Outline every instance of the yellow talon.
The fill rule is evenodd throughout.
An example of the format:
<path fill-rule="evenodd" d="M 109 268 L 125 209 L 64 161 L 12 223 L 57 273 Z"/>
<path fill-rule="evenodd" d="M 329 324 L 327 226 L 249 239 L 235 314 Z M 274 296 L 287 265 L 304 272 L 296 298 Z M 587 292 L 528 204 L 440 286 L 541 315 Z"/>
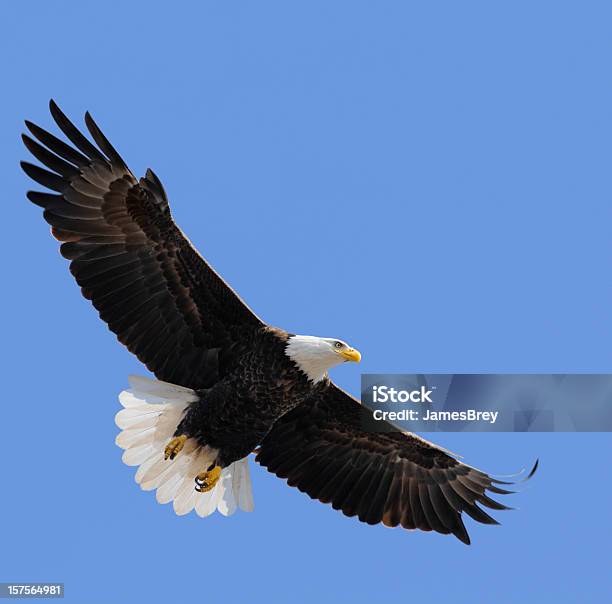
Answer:
<path fill-rule="evenodd" d="M 214 466 L 213 468 L 207 471 L 198 474 L 195 479 L 196 485 L 195 490 L 199 492 L 207 492 L 213 489 L 219 480 L 221 475 L 222 469 L 218 466 Z"/>
<path fill-rule="evenodd" d="M 165 448 L 164 457 L 165 460 L 173 460 L 183 448 L 185 443 L 187 439 L 187 435 L 180 435 L 171 439 Z"/>

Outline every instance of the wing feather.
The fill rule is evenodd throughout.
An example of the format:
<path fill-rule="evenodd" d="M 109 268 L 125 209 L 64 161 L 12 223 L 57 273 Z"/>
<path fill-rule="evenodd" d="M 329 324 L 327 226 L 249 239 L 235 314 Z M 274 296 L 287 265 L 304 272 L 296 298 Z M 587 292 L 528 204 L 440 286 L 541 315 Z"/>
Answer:
<path fill-rule="evenodd" d="M 462 518 L 464 512 L 476 521 L 486 524 L 498 524 L 478 504 L 496 510 L 510 509 L 487 496 L 487 491 L 502 494 L 511 493 L 495 486 L 496 478 L 462 463 L 440 448 L 413 434 L 400 432 L 388 424 L 383 427 L 380 422 L 374 422 L 371 411 L 330 382 L 325 382 L 315 392 L 310 400 L 282 417 L 266 437 L 258 450 L 257 461 L 280 478 L 289 478 L 288 483 L 349 516 L 358 516 L 359 520 L 371 524 L 383 523 L 387 526 L 452 534 L 468 545 L 470 540 Z"/>
<path fill-rule="evenodd" d="M 70 262 L 70 269 L 86 298 L 90 299 L 102 318 L 122 342 L 161 380 L 193 388 L 208 387 L 218 376 L 218 351 L 232 351 L 238 340 L 264 325 L 196 251 L 172 220 L 165 191 L 158 177 L 150 169 L 140 181 L 134 177 L 119 154 L 102 132 L 89 113 L 85 114 L 85 123 L 94 143 L 81 133 L 52 100 L 50 110 L 55 122 L 71 144 L 65 142 L 31 122 L 25 123 L 33 137 L 23 134 L 24 145 L 44 167 L 22 161 L 23 169 L 32 179 L 55 193 L 29 191 L 28 200 L 44 209 L 43 217 L 52 227 L 52 234 L 62 242 L 60 251 Z"/>

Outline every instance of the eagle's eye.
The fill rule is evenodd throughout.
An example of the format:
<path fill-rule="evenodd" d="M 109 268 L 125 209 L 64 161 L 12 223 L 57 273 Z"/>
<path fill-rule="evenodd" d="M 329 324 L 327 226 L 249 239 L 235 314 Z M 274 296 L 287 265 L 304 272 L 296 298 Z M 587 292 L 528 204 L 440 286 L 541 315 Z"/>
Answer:
<path fill-rule="evenodd" d="M 336 341 L 334 345 L 338 349 L 343 347 L 343 346 L 342 342 L 338 341 Z"/>

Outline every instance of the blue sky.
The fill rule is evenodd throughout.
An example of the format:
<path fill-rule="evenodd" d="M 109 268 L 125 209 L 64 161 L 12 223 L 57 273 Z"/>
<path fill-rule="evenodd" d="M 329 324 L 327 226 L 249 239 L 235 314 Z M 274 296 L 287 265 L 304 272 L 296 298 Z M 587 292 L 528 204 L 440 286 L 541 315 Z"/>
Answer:
<path fill-rule="evenodd" d="M 143 366 L 118 344 L 78 292 L 38 210 L 24 200 L 30 184 L 17 165 L 26 155 L 19 138 L 24 117 L 49 128 L 47 102 L 51 96 L 77 121 L 88 108 L 136 174 L 152 166 L 166 185 L 177 221 L 200 250 L 264 320 L 295 332 L 340 337 L 363 351 L 363 365 L 337 367 L 333 379 L 357 394 L 360 372 L 428 371 L 610 371 L 612 367 L 612 244 L 609 170 L 612 163 L 609 3 L 529 2 L 353 2 L 192 2 L 170 11 L 168 2 L 92 3 L 15 2 L 4 7 L 1 43 L 4 58 L 0 150 L 4 179 L 2 312 L 5 367 L 0 428 L 2 471 L 0 581 L 65 581 L 68 602 L 150 601 L 371 603 L 393 601 L 600 602 L 609 594 L 610 487 L 611 434 L 435 434 L 437 441 L 488 472 L 510 473 L 540 457 L 541 469 L 524 493 L 506 501 L 520 510 L 499 514 L 502 527 L 481 526 L 467 520 L 474 545 L 468 548 L 450 537 L 365 526 L 309 499 L 257 467 L 253 469 L 256 512 L 227 518 L 180 517 L 138 489 L 115 444 L 117 397 L 129 373 L 145 374 Z"/>

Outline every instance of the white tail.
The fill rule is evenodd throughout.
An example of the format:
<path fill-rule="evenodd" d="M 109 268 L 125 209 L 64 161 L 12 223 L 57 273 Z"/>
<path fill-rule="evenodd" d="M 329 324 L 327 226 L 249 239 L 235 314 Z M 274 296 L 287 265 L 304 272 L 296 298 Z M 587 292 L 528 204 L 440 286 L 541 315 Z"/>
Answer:
<path fill-rule="evenodd" d="M 123 430 L 116 438 L 116 444 L 125 450 L 122 459 L 128 466 L 139 466 L 134 478 L 144 491 L 157 489 L 156 498 L 159 503 L 173 502 L 174 511 L 179 515 L 188 514 L 194 507 L 198 516 L 205 517 L 217 510 L 226 517 L 233 514 L 238 507 L 244 511 L 252 511 L 254 507 L 248 461 L 246 457 L 223 469 L 218 484 L 208 492 L 200 493 L 195 490 L 195 476 L 207 468 L 214 459 L 216 451 L 208 447 L 200 447 L 196 440 L 191 438 L 186 441 L 183 448 L 174 460 L 164 460 L 164 451 L 167 443 L 172 438 L 188 404 L 197 400 L 197 395 L 193 390 L 149 378 L 130 376 L 129 381 L 131 388 L 120 393 L 119 399 L 124 408 L 115 417 L 116 425 Z"/>

